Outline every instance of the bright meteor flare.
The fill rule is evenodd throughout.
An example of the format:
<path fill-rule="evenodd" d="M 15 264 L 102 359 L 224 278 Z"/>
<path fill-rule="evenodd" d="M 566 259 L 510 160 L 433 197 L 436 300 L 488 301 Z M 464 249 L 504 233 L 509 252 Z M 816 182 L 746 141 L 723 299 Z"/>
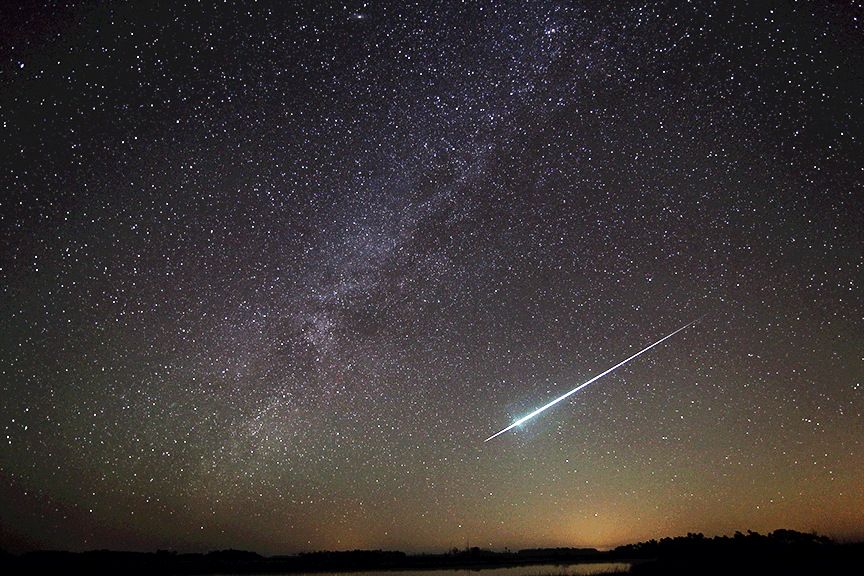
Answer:
<path fill-rule="evenodd" d="M 608 374 L 668 339 L 699 321 L 701 317 L 687 324 L 648 346 L 617 364 L 551 401 L 523 417 L 517 420 L 510 425 L 484 440 L 484 443 L 520 425 L 567 398 L 599 379 Z"/>

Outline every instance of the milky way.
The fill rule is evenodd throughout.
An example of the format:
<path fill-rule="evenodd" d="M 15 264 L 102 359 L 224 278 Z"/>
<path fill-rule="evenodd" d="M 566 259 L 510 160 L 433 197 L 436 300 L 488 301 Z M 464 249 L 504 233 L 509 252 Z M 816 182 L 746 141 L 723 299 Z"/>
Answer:
<path fill-rule="evenodd" d="M 791 528 L 854 537 L 864 525 L 864 400 L 862 274 L 862 9 L 853 3 L 717 5 L 704 2 L 617 6 L 555 1 L 530 3 L 275 3 L 201 5 L 25 4 L 4 8 L 0 24 L 0 489 L 0 548 L 251 549 L 271 554 L 325 548 L 441 549 L 469 541 L 482 546 L 608 545 L 677 533 Z M 559 392 L 561 382 L 582 382 L 670 328 L 707 312 L 699 327 L 619 370 L 565 411 L 487 445 L 481 439 Z"/>

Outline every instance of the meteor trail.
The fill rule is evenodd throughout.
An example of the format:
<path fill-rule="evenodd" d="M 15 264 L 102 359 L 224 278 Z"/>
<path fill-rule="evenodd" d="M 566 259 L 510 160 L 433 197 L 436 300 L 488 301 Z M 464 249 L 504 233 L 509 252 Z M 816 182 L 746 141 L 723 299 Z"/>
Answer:
<path fill-rule="evenodd" d="M 594 382 L 644 353 L 699 321 L 705 316 L 702 316 L 678 329 L 648 346 L 617 364 L 551 401 L 518 420 L 486 439 L 484 443 L 489 441 L 513 428 L 522 424 Z"/>

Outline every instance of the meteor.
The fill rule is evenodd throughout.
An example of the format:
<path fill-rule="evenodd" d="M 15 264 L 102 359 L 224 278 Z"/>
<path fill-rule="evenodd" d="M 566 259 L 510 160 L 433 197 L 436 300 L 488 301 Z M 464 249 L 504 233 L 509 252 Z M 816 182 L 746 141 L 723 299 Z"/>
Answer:
<path fill-rule="evenodd" d="M 569 391 L 514 422 L 505 428 L 494 434 L 485 440 L 484 443 L 489 441 L 502 434 L 522 424 L 579 391 L 599 379 L 603 377 L 668 339 L 696 323 L 705 316 L 702 316 L 667 335 L 603 372 L 595 376 Z"/>

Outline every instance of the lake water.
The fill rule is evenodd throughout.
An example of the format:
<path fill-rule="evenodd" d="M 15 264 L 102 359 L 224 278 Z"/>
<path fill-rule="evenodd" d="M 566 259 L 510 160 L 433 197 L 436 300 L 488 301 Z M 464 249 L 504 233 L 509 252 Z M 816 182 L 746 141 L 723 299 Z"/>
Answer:
<path fill-rule="evenodd" d="M 630 563 L 597 562 L 599 563 L 528 565 L 498 568 L 462 569 L 412 570 L 378 571 L 295 573 L 286 576 L 593 576 L 616 572 L 628 572 L 630 568 Z"/>

